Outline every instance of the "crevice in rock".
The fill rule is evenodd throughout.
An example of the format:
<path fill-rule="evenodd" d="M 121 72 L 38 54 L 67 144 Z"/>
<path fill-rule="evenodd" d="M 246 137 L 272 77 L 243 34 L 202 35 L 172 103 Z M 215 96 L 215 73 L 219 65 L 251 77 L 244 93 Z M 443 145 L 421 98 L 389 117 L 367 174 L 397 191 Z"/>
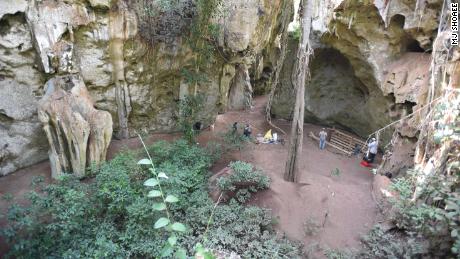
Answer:
<path fill-rule="evenodd" d="M 0 109 L 0 129 L 5 128 L 3 129 L 8 129 L 11 124 L 15 122 L 14 118 L 11 117 L 6 114 L 6 112 L 2 109 Z"/>
<path fill-rule="evenodd" d="M 405 16 L 400 14 L 395 14 L 397 15 L 392 16 L 390 20 L 390 27 L 393 23 L 394 24 L 396 25 L 402 29 L 404 28 L 405 22 Z"/>
<path fill-rule="evenodd" d="M 406 51 L 409 52 L 417 52 L 422 53 L 426 52 L 426 50 L 422 48 L 417 40 L 413 39 L 409 39 L 406 45 Z"/>
<path fill-rule="evenodd" d="M 25 24 L 26 22 L 25 14 L 22 12 L 18 12 L 14 14 L 5 14 L 0 20 L 0 36 L 4 36 L 8 33 L 10 32 L 11 28 L 13 23 L 16 23 Z"/>

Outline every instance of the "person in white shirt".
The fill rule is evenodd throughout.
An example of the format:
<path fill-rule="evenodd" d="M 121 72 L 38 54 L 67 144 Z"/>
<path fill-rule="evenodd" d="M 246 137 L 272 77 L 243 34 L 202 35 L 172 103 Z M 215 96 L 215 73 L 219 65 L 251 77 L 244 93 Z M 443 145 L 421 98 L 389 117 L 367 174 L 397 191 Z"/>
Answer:
<path fill-rule="evenodd" d="M 377 153 L 378 147 L 378 141 L 374 138 L 373 137 L 369 143 L 368 142 L 368 147 L 367 162 L 372 163 L 373 163 L 374 160 Z"/>
<path fill-rule="evenodd" d="M 325 128 L 321 128 L 323 129 L 319 132 L 319 147 L 321 150 L 325 148 L 326 144 L 327 132 L 326 133 Z"/>

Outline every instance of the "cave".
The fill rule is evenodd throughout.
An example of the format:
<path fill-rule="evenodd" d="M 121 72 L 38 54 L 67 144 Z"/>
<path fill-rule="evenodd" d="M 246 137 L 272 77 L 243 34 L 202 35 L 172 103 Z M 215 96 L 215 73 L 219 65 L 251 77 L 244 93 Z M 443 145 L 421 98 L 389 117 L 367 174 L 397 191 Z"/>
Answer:
<path fill-rule="evenodd" d="M 84 0 L 80 1 L 58 0 L 2 0 L 0 8 L 0 258 L 59 258 L 63 257 L 114 258 L 457 258 L 460 253 L 458 182 L 458 108 L 460 81 L 460 48 L 447 48 L 450 15 L 444 15 L 449 7 L 436 1 L 403 0 L 359 1 L 290 0 L 274 1 L 246 0 Z"/>
<path fill-rule="evenodd" d="M 341 128 L 354 132 L 362 136 L 369 134 L 374 126 L 371 118 L 377 111 L 371 109 L 369 91 L 368 87 L 356 76 L 353 68 L 348 59 L 336 49 L 329 48 L 323 49 L 316 49 L 311 62 L 311 79 L 306 88 L 306 99 L 305 121 L 313 123 L 318 123 Z"/>
<path fill-rule="evenodd" d="M 371 89 L 358 78 L 349 60 L 340 52 L 333 48 L 319 48 L 314 50 L 310 65 L 311 71 L 311 80 L 306 83 L 305 96 L 305 122 L 320 124 L 325 126 L 341 128 L 352 132 L 364 137 L 371 133 L 375 130 L 377 125 L 383 125 L 390 119 L 386 113 L 388 99 L 386 99 L 378 88 Z M 291 54 L 285 58 L 288 59 L 282 69 L 280 81 L 272 110 L 273 115 L 284 118 L 291 118 L 292 112 L 293 87 L 290 81 L 295 55 Z M 291 42 L 289 47 L 296 48 L 295 43 Z M 289 53 L 296 53 L 292 49 Z"/>
<path fill-rule="evenodd" d="M 409 39 L 406 45 L 406 51 L 409 52 L 417 52 L 422 53 L 426 52 L 420 45 L 418 41 L 414 39 Z"/>
<path fill-rule="evenodd" d="M 405 16 L 404 16 L 400 14 L 397 14 L 392 17 L 391 17 L 390 21 L 390 25 L 394 24 L 398 26 L 398 27 L 402 29 L 403 27 L 404 29 L 405 21 Z"/>
<path fill-rule="evenodd" d="M 0 36 L 3 36 L 7 34 L 10 30 L 13 25 L 13 24 L 17 23 L 21 24 L 25 24 L 26 22 L 25 14 L 21 12 L 17 12 L 19 13 L 11 14 L 7 14 L 3 16 L 0 20 Z"/>

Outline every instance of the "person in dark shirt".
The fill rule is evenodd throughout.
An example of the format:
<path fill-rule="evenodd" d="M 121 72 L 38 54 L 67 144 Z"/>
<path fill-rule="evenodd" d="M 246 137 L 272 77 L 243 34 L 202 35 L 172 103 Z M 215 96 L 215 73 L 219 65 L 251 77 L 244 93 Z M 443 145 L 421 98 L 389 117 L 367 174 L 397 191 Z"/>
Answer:
<path fill-rule="evenodd" d="M 252 131 L 250 126 L 248 125 L 250 124 L 246 124 L 246 126 L 244 128 L 244 132 L 243 134 L 248 138 L 250 138 Z"/>
<path fill-rule="evenodd" d="M 237 132 L 238 127 L 237 129 L 238 123 L 236 122 L 235 121 L 232 127 L 232 133 L 234 134 L 238 133 Z"/>

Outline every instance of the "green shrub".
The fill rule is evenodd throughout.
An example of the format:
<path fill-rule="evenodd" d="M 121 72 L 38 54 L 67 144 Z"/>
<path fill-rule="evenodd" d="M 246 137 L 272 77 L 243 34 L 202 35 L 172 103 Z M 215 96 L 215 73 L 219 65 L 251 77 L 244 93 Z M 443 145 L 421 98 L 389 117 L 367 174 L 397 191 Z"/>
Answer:
<path fill-rule="evenodd" d="M 268 188 L 270 184 L 270 178 L 263 173 L 259 170 L 254 170 L 252 164 L 240 161 L 230 162 L 229 167 L 234 171 L 230 176 L 220 177 L 217 181 L 217 185 L 220 190 L 227 191 L 235 191 L 237 187 L 236 184 L 240 183 L 247 184 L 254 187 L 258 190 L 260 190 Z"/>
<path fill-rule="evenodd" d="M 396 230 L 391 232 L 385 232 L 377 225 L 363 240 L 365 247 L 360 253 L 360 258 L 416 258 L 420 257 L 443 258 L 452 258 L 458 254 L 460 246 L 460 238 L 458 233 L 460 229 L 460 198 L 458 190 L 458 176 L 451 176 L 439 174 L 435 174 L 422 185 L 418 185 L 418 199 L 414 200 L 417 176 L 422 172 L 414 171 L 409 171 L 405 178 L 396 179 L 389 187 L 399 195 L 390 201 L 395 209 L 391 219 L 396 223 Z"/>
<path fill-rule="evenodd" d="M 12 205 L 6 216 L 10 224 L 0 231 L 11 247 L 8 257 L 25 258 L 157 258 L 164 254 L 170 232 L 153 228 L 154 224 L 166 212 L 154 210 L 153 204 L 158 201 L 147 197 L 149 190 L 143 185 L 145 180 L 154 176 L 149 167 L 138 165 L 136 156 L 132 153 L 119 155 L 111 161 L 104 164 L 98 169 L 96 177 L 84 184 L 72 177 L 64 177 L 58 183 L 45 186 L 41 185 L 39 189 L 29 195 L 30 206 Z M 242 256 L 251 258 L 284 257 L 295 258 L 301 256 L 299 247 L 284 238 L 277 238 L 271 226 L 272 218 L 268 210 L 255 207 L 245 207 L 235 202 L 215 207 L 207 192 L 207 168 L 213 163 L 209 152 L 194 145 L 188 145 L 186 141 L 180 140 L 173 143 L 160 142 L 149 148 L 155 165 L 155 172 L 163 172 L 169 177 L 162 182 L 163 192 L 178 197 L 179 202 L 173 203 L 168 207 L 171 219 L 186 225 L 186 232 L 177 233 L 177 249 L 168 252 L 178 252 L 180 247 L 185 248 L 188 255 L 193 255 L 197 244 L 201 243 L 207 248 L 222 251 L 233 251 Z M 209 222 L 212 211 L 214 216 Z"/>
<path fill-rule="evenodd" d="M 355 255 L 355 258 L 366 258 L 371 259 L 375 258 L 382 259 L 387 258 L 391 259 L 406 258 L 417 258 L 422 255 L 422 248 L 421 241 L 412 236 L 405 235 L 401 232 L 385 232 L 378 224 L 366 235 L 362 239 L 363 249 Z"/>
<path fill-rule="evenodd" d="M 416 184 L 415 178 L 421 173 L 417 171 L 410 171 L 406 178 L 396 180 L 392 185 L 391 188 L 400 194 L 398 199 L 392 200 L 392 204 L 396 209 L 393 218 L 399 228 L 403 230 L 409 235 L 417 235 L 422 236 L 427 240 L 429 244 L 427 253 L 438 256 L 446 256 L 452 254 L 458 254 L 459 250 L 457 248 L 460 243 L 460 237 L 458 234 L 460 227 L 460 196 L 458 193 L 458 176 L 435 175 L 427 180 L 425 184 L 418 189 L 418 201 L 413 201 L 413 195 Z"/>
<path fill-rule="evenodd" d="M 351 251 L 345 250 L 345 251 L 333 249 L 326 249 L 325 252 L 326 257 L 329 259 L 350 259 L 355 258 L 353 252 Z"/>
<path fill-rule="evenodd" d="M 195 139 L 198 132 L 193 129 L 194 124 L 199 121 L 199 115 L 203 108 L 204 108 L 205 98 L 204 94 L 198 94 L 196 95 L 187 95 L 181 98 L 179 104 L 179 114 L 180 112 L 179 120 L 179 124 L 186 140 L 190 143 L 196 143 Z"/>
<path fill-rule="evenodd" d="M 227 131 L 223 134 L 221 136 L 223 140 L 225 148 L 225 152 L 236 150 L 241 151 L 250 140 L 250 139 L 243 134 L 239 134 L 238 130 L 236 130 L 231 126 L 229 126 Z"/>
<path fill-rule="evenodd" d="M 297 41 L 299 41 L 301 37 L 301 30 L 300 25 L 296 25 L 294 28 L 294 30 L 290 32 L 291 37 Z"/>

